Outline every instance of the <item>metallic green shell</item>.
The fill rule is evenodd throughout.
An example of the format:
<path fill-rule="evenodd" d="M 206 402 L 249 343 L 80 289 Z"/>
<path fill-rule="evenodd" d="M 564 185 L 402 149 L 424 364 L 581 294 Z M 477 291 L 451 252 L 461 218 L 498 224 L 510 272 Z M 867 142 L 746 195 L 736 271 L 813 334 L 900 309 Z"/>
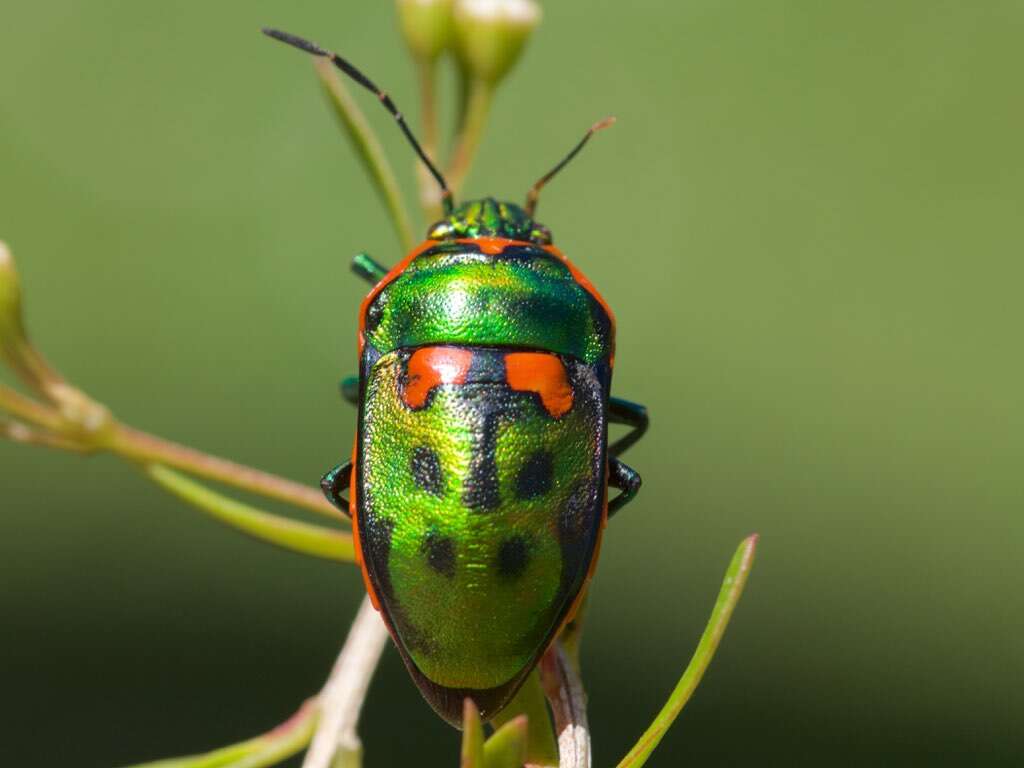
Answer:
<path fill-rule="evenodd" d="M 596 299 L 576 281 L 565 263 L 537 245 L 510 245 L 497 255 L 485 254 L 471 243 L 443 242 L 417 256 L 400 275 L 380 291 L 365 312 L 365 341 L 381 355 L 397 349 L 437 344 L 460 344 L 486 346 L 512 346 L 549 350 L 592 364 L 610 357 L 612 343 L 610 318 Z"/>
<path fill-rule="evenodd" d="M 358 520 L 363 561 L 403 657 L 426 698 L 443 718 L 458 724 L 464 697 L 471 694 L 487 720 L 506 705 L 548 644 L 585 581 L 600 530 L 605 491 L 606 383 L 594 367 L 563 356 L 573 394 L 572 409 L 557 419 L 548 414 L 536 393 L 511 390 L 506 381 L 503 350 L 472 347 L 472 367 L 465 383 L 437 385 L 420 409 L 411 408 L 403 398 L 410 350 L 388 351 L 365 372 L 356 481 L 358 485 Z"/>

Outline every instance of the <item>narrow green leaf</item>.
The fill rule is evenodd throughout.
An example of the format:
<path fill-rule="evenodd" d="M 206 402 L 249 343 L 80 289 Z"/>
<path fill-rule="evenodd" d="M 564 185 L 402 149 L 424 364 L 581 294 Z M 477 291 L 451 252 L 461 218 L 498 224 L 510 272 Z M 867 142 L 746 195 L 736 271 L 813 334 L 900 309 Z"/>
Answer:
<path fill-rule="evenodd" d="M 713 657 L 743 590 L 753 562 L 758 537 L 755 533 L 741 543 L 730 564 L 709 621 L 691 661 L 662 709 L 647 730 L 633 748 L 619 764 L 618 768 L 637 768 L 645 763 L 692 695 Z"/>
<path fill-rule="evenodd" d="M 173 470 L 155 464 L 146 466 L 144 470 L 148 477 L 164 489 L 222 522 L 254 537 L 299 553 L 336 561 L 354 562 L 354 548 L 350 534 L 334 531 L 324 527 L 293 520 L 263 511 L 221 495 Z"/>
<path fill-rule="evenodd" d="M 532 765 L 557 766 L 559 761 L 558 745 L 547 706 L 547 701 L 541 683 L 538 669 L 534 669 L 511 702 L 491 722 L 497 729 L 520 715 L 525 715 L 529 723 L 526 762 Z"/>
<path fill-rule="evenodd" d="M 317 699 L 310 699 L 285 723 L 260 736 L 206 753 L 186 757 L 174 758 L 136 765 L 130 768 L 263 768 L 274 765 L 298 753 L 308 745 L 315 729 L 319 713 Z"/>
<path fill-rule="evenodd" d="M 463 731 L 460 768 L 484 768 L 484 738 L 483 727 L 478 710 L 475 704 L 470 698 L 466 698 L 464 702 Z"/>
<path fill-rule="evenodd" d="M 411 222 L 392 167 L 377 136 L 349 92 L 345 84 L 329 60 L 319 57 L 313 62 L 325 93 L 338 118 L 370 176 L 387 209 L 403 250 L 408 251 L 415 244 Z"/>
<path fill-rule="evenodd" d="M 527 759 L 528 737 L 528 719 L 525 715 L 521 715 L 500 726 L 484 745 L 484 752 L 483 763 L 484 768 L 522 768 Z M 557 765 L 557 760 L 550 765 Z"/>

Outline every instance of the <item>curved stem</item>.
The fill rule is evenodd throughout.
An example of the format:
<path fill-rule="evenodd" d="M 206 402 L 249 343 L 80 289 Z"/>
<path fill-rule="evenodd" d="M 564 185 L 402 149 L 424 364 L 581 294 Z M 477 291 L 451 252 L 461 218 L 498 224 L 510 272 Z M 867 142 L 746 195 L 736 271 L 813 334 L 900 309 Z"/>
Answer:
<path fill-rule="evenodd" d="M 33 445 L 82 454 L 87 454 L 94 451 L 90 447 L 72 439 L 53 432 L 39 430 L 17 421 L 8 420 L 0 417 L 0 436 L 13 442 L 29 445 Z"/>
<path fill-rule="evenodd" d="M 341 652 L 321 693 L 322 713 L 312 743 L 303 763 L 303 768 L 357 768 L 361 765 L 362 749 L 356 728 L 364 699 L 388 637 L 388 633 L 382 619 L 373 606 L 369 598 L 365 596 Z"/>
<path fill-rule="evenodd" d="M 309 524 L 268 513 L 219 494 L 163 466 L 151 465 L 144 468 L 145 474 L 163 489 L 212 516 L 219 521 L 259 539 L 299 553 L 341 562 L 354 562 L 355 556 L 352 535 Z"/>
<path fill-rule="evenodd" d="M 298 753 L 309 743 L 316 725 L 319 711 L 316 697 L 306 701 L 298 711 L 288 720 L 265 734 L 236 744 L 193 756 L 162 760 L 136 765 L 131 768 L 262 768 L 276 764 Z"/>
<path fill-rule="evenodd" d="M 53 409 L 21 394 L 15 390 L 0 384 L 0 411 L 4 411 L 35 425 L 53 431 L 60 430 L 64 425 L 60 415 Z"/>
<path fill-rule="evenodd" d="M 319 490 L 287 479 L 208 454 L 117 423 L 103 446 L 125 458 L 144 464 L 161 464 L 236 488 L 288 503 L 339 520 L 345 519 L 323 496 Z"/>
<path fill-rule="evenodd" d="M 392 223 L 402 247 L 406 251 L 411 250 L 414 244 L 412 225 L 393 170 L 376 135 L 329 60 L 325 58 L 317 58 L 314 63 L 317 74 L 336 115 L 347 133 L 389 212 Z"/>

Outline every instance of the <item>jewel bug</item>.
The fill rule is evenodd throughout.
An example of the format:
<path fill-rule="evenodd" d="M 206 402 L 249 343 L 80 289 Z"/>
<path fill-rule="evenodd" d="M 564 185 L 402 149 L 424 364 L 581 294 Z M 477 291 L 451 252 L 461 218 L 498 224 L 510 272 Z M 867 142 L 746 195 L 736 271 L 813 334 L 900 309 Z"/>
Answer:
<path fill-rule="evenodd" d="M 643 435 L 649 423 L 645 407 L 610 396 L 615 340 L 614 314 L 593 286 L 553 243 L 551 232 L 534 218 L 539 192 L 609 120 L 595 124 L 569 154 L 531 188 L 524 207 L 488 198 L 455 205 L 444 177 L 420 145 L 390 98 L 347 60 L 304 39 L 268 28 L 266 35 L 331 62 L 346 75 L 378 97 L 440 187 L 444 216 L 397 266 L 388 270 L 363 253 L 354 259 L 353 270 L 373 285 L 359 311 L 359 377 L 342 382 L 342 395 L 358 408 L 358 426 L 351 460 L 326 473 L 321 484 L 328 499 L 352 519 L 357 555 L 367 589 L 421 694 L 442 718 L 459 728 L 465 697 L 472 698 L 486 721 L 506 706 L 552 641 L 576 611 L 595 566 L 607 518 L 635 497 L 641 477 L 617 457 Z M 625 424 L 631 431 L 609 444 L 608 423 Z M 609 486 L 619 491 L 609 500 Z"/>

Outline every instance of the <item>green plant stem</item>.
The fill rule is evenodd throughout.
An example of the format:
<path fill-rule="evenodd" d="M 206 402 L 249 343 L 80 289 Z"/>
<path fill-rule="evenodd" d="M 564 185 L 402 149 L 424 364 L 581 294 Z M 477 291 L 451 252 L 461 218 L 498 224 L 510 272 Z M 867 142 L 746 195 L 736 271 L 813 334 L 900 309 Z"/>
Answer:
<path fill-rule="evenodd" d="M 33 445 L 83 454 L 90 453 L 91 449 L 79 442 L 52 432 L 38 430 L 19 422 L 0 418 L 0 437 L 22 444 Z"/>
<path fill-rule="evenodd" d="M 619 764 L 618 768 L 636 768 L 643 765 L 661 740 L 692 695 L 711 661 L 744 589 L 753 562 L 758 536 L 754 534 L 743 541 L 738 548 L 728 568 L 719 594 L 710 618 L 691 661 L 662 709 L 642 737 Z"/>
<path fill-rule="evenodd" d="M 316 72 L 328 99 L 370 176 L 388 210 L 402 248 L 407 251 L 413 247 L 414 239 L 410 217 L 403 201 L 395 175 L 380 142 L 330 61 L 324 58 L 317 58 L 314 63 Z"/>
<path fill-rule="evenodd" d="M 158 465 L 149 465 L 144 468 L 145 474 L 159 486 L 179 498 L 207 513 L 219 521 L 259 539 L 299 553 L 342 562 L 354 562 L 354 549 L 351 535 L 271 514 L 223 496 L 199 484 L 168 468 Z"/>
<path fill-rule="evenodd" d="M 77 425 L 55 409 L 37 402 L 0 384 L 0 410 L 42 429 L 36 430 L 16 421 L 0 420 L 5 426 L 0 435 L 19 442 L 84 453 L 108 450 L 127 460 L 142 464 L 160 464 L 180 470 L 242 490 L 280 501 L 321 514 L 336 521 L 346 520 L 323 496 L 317 489 L 187 447 L 115 422 L 93 434 L 79 430 Z"/>
<path fill-rule="evenodd" d="M 425 152 L 436 164 L 440 165 L 438 117 L 436 103 L 436 80 L 437 58 L 418 57 L 416 62 L 418 71 L 421 102 L 422 144 Z M 440 218 L 442 213 L 440 191 L 436 181 L 424 165 L 417 158 L 415 165 L 421 207 L 427 221 L 431 222 Z"/>
<path fill-rule="evenodd" d="M 469 84 L 465 112 L 448 176 L 449 183 L 454 194 L 458 196 L 463 186 L 483 136 L 493 99 L 494 89 L 491 83 L 481 78 L 473 78 Z"/>
<path fill-rule="evenodd" d="M 136 765 L 131 768 L 262 768 L 276 764 L 304 749 L 312 737 L 319 715 L 317 698 L 311 698 L 286 722 L 266 733 L 252 739 L 206 753 L 185 757 L 162 760 Z"/>
<path fill-rule="evenodd" d="M 436 58 L 421 58 L 417 60 L 421 101 L 421 113 L 423 148 L 431 159 L 436 161 L 439 144 L 438 119 L 436 105 Z"/>
<path fill-rule="evenodd" d="M 291 504 L 304 509 L 322 514 L 335 520 L 344 520 L 343 516 L 329 503 L 317 489 L 192 449 L 121 424 L 115 424 L 103 446 L 126 459 L 143 464 L 160 464 L 239 489 Z"/>

